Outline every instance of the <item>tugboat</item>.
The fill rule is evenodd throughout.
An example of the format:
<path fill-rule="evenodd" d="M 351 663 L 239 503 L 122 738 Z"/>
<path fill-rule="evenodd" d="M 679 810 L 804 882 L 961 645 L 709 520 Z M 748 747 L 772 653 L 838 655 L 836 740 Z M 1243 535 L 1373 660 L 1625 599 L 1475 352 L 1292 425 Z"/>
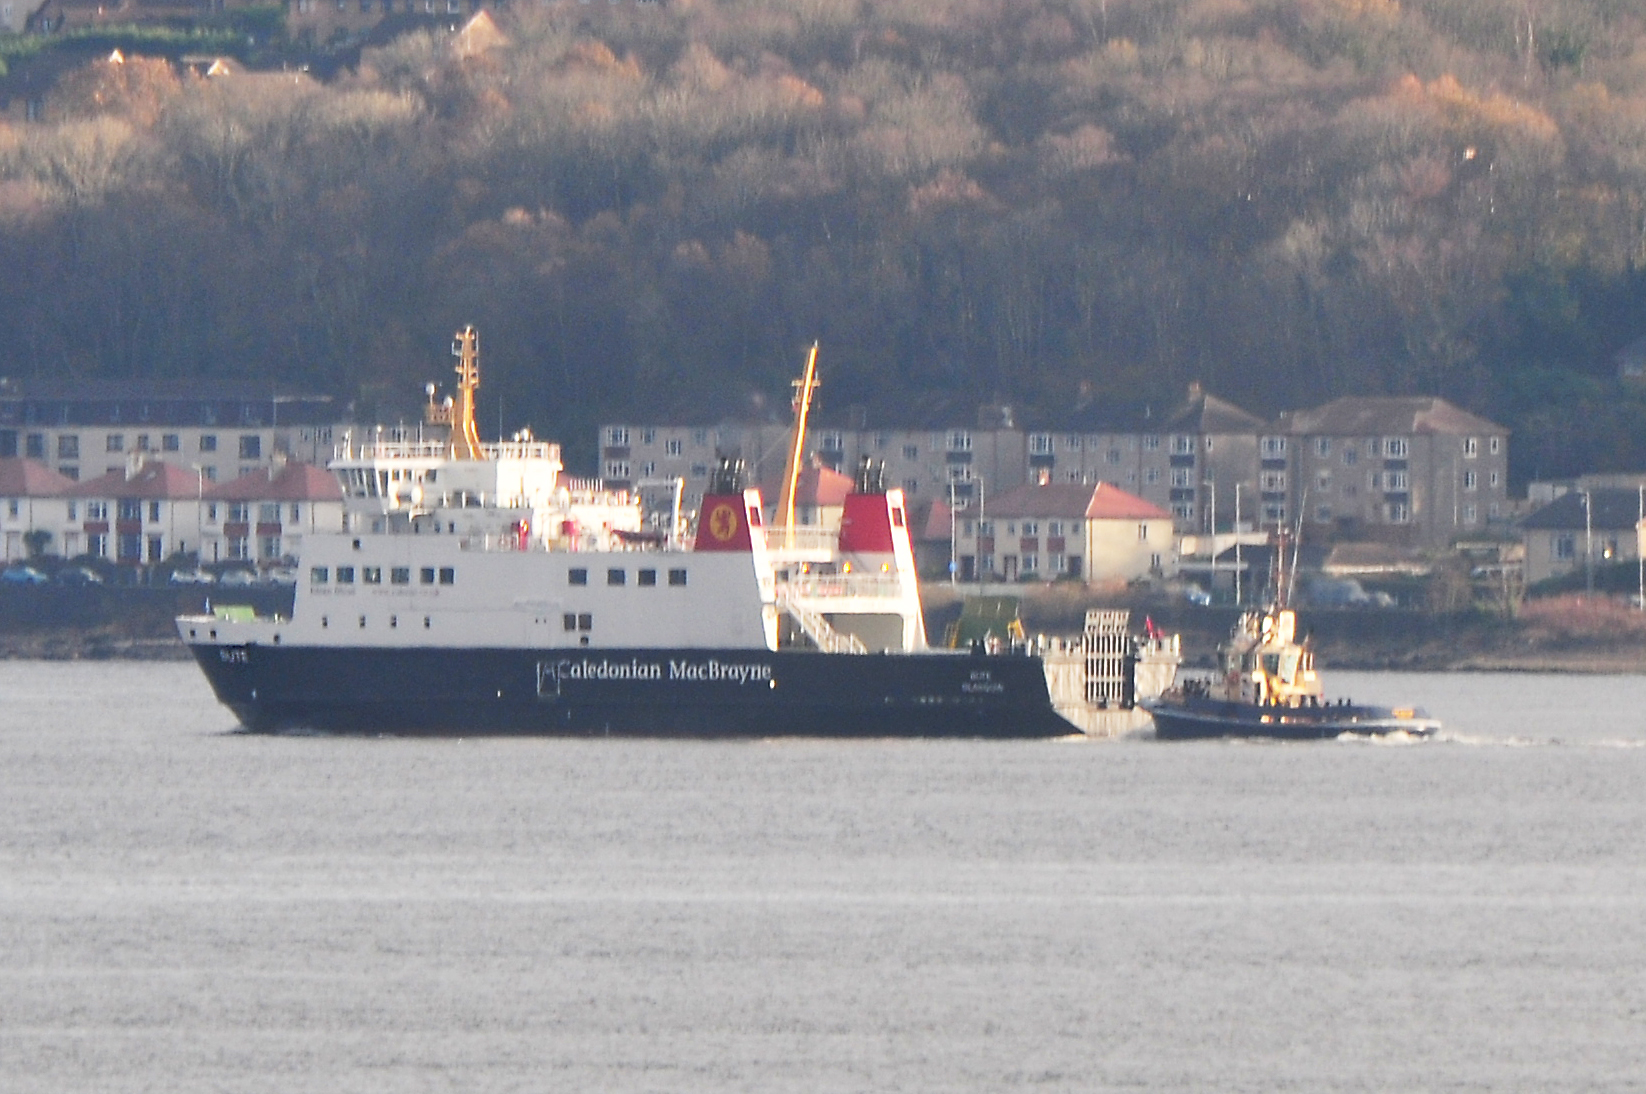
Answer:
<path fill-rule="evenodd" d="M 1440 722 L 1419 709 L 1358 705 L 1345 698 L 1327 699 L 1315 663 L 1314 651 L 1308 639 L 1298 642 L 1296 613 L 1279 600 L 1266 610 L 1244 612 L 1219 651 L 1219 676 L 1184 678 L 1155 698 L 1141 704 L 1153 718 L 1157 739 L 1172 740 L 1223 737 L 1254 737 L 1296 739 L 1334 738 L 1346 734 L 1370 736 L 1398 733 L 1426 737 L 1440 730 Z M 1284 594 L 1284 578 L 1275 584 Z"/>
<path fill-rule="evenodd" d="M 478 337 L 467 327 L 455 340 L 459 396 L 425 412 L 438 439 L 391 438 L 344 446 L 330 466 L 345 488 L 343 527 L 307 535 L 290 617 L 220 603 L 211 614 L 180 617 L 176 625 L 218 697 L 249 730 L 410 734 L 522 734 L 676 736 L 919 736 L 1036 737 L 1115 733 L 1137 703 L 1168 685 L 1177 649 L 1156 638 L 1140 658 L 1108 621 L 1056 646 L 1026 641 L 952 651 L 927 645 L 904 494 L 864 468 L 835 528 L 792 526 L 793 463 L 781 517 L 768 533 L 759 490 L 744 488 L 737 460 L 723 462 L 690 530 L 677 519 L 648 530 L 635 494 L 564 476 L 558 446 L 534 441 L 482 442 L 473 416 L 479 380 Z M 814 385 L 815 348 L 797 395 L 797 428 Z"/>

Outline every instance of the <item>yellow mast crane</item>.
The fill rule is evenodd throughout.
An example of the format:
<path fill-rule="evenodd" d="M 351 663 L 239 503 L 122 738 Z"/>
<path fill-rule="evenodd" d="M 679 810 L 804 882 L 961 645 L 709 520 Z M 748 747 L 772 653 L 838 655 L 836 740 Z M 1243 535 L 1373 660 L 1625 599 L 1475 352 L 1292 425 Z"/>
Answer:
<path fill-rule="evenodd" d="M 454 336 L 452 354 L 460 359 L 455 369 L 458 378 L 458 395 L 455 404 L 449 399 L 441 406 L 434 402 L 434 386 L 429 386 L 430 402 L 424 414 L 428 424 L 450 426 L 449 456 L 455 459 L 482 459 L 483 455 L 475 418 L 476 396 L 480 383 L 477 333 L 472 326 L 466 326 Z"/>
<path fill-rule="evenodd" d="M 781 505 L 783 514 L 784 540 L 787 549 L 795 546 L 794 526 L 795 497 L 797 490 L 803 456 L 807 421 L 813 393 L 819 385 L 816 375 L 816 364 L 819 348 L 815 340 L 809 352 L 803 378 L 792 383 L 795 390 L 793 405 L 795 416 L 795 427 L 793 444 L 788 465 Z"/>

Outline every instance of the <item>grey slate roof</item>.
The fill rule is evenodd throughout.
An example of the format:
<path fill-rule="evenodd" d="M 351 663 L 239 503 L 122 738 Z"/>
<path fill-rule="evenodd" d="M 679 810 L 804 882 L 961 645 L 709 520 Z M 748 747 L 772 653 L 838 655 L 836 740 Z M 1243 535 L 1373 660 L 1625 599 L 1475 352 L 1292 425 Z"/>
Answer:
<path fill-rule="evenodd" d="M 1634 529 L 1639 515 L 1640 495 L 1635 489 L 1596 489 L 1588 492 L 1592 509 L 1591 527 L 1596 530 L 1613 531 Z M 1522 528 L 1560 530 L 1581 532 L 1585 530 L 1584 493 L 1572 490 L 1527 516 L 1521 523 Z"/>
<path fill-rule="evenodd" d="M 1339 436 L 1371 436 L 1433 434 L 1466 435 L 1491 434 L 1505 435 L 1510 431 L 1505 427 L 1461 409 L 1439 397 L 1392 397 L 1352 396 L 1337 399 L 1319 407 L 1288 412 L 1282 415 L 1282 426 L 1291 434 Z"/>

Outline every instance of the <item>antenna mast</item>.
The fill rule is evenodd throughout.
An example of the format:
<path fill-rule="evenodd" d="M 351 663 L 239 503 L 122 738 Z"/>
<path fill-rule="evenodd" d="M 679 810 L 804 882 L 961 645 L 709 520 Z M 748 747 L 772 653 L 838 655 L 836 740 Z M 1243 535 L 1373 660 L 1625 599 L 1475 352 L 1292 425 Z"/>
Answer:
<path fill-rule="evenodd" d="M 794 529 L 795 500 L 803 456 L 808 414 L 813 394 L 818 386 L 815 369 L 819 348 L 815 340 L 809 352 L 803 378 L 792 383 L 795 389 L 793 404 L 795 416 L 795 432 L 781 503 L 782 507 L 785 547 L 793 548 L 795 542 Z"/>

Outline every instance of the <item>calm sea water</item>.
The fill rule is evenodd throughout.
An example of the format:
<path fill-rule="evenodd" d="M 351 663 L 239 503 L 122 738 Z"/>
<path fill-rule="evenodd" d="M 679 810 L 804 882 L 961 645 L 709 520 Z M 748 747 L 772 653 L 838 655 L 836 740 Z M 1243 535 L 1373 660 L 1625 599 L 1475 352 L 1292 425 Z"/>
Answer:
<path fill-rule="evenodd" d="M 1355 698 L 1417 701 L 1449 722 L 1445 739 L 1426 742 L 1235 743 L 419 740 L 244 736 L 188 665 L 0 663 L 0 1088 L 7 1092 L 138 1091 L 1224 1090 L 1646 1090 L 1646 677 L 1336 675 Z"/>

